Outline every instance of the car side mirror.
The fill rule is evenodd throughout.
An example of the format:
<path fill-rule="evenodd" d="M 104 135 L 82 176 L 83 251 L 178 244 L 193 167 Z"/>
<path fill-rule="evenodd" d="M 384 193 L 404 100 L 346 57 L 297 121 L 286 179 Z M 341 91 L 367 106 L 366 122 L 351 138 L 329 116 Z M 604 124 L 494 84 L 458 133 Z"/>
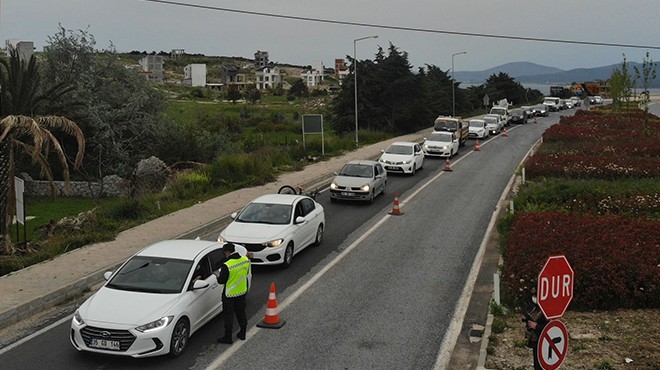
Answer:
<path fill-rule="evenodd" d="M 232 219 L 236 219 L 236 218 L 238 214 L 239 213 L 235 212 L 230 215 L 230 216 Z"/>
<path fill-rule="evenodd" d="M 113 273 L 113 271 L 106 271 L 103 276 L 106 281 L 109 280 Z"/>
<path fill-rule="evenodd" d="M 209 283 L 204 280 L 200 279 L 197 280 L 193 282 L 193 290 L 196 290 L 205 288 L 209 286 Z"/>
<path fill-rule="evenodd" d="M 295 224 L 301 224 L 305 222 L 306 221 L 305 217 L 301 216 L 298 216 L 294 221 Z"/>

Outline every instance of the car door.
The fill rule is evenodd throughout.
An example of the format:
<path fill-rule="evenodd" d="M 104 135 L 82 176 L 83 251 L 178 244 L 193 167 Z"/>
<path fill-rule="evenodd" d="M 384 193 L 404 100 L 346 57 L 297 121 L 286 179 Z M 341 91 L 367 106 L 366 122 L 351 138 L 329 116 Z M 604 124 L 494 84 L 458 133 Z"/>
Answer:
<path fill-rule="evenodd" d="M 296 213 L 304 217 L 305 217 L 305 222 L 296 225 L 298 228 L 297 235 L 300 241 L 297 244 L 296 252 L 298 252 L 310 244 L 314 242 L 316 235 L 316 229 L 318 225 L 318 214 L 315 210 L 314 201 L 310 198 L 301 198 L 296 205 Z"/>
<path fill-rule="evenodd" d="M 382 192 L 384 192 L 384 189 L 387 178 L 386 172 L 383 168 L 379 163 L 374 164 L 375 181 L 374 190 L 376 195 Z"/>
<path fill-rule="evenodd" d="M 196 330 L 210 320 L 222 310 L 222 294 L 224 286 L 218 283 L 216 276 L 212 274 L 211 263 L 211 259 L 217 260 L 217 252 L 222 252 L 222 249 L 217 249 L 212 259 L 211 252 L 201 258 L 195 266 L 191 275 L 187 293 L 191 299 L 188 312 L 192 331 Z M 207 288 L 193 289 L 194 280 L 202 280 L 208 284 Z"/>
<path fill-rule="evenodd" d="M 417 169 L 421 169 L 423 166 L 424 156 L 422 152 L 421 146 L 419 144 L 415 144 L 414 147 L 414 159 L 417 166 Z"/>

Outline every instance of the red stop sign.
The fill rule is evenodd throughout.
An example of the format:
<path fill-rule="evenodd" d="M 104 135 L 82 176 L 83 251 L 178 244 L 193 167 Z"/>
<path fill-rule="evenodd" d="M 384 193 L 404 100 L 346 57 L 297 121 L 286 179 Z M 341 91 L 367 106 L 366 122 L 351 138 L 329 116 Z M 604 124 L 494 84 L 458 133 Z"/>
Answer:
<path fill-rule="evenodd" d="M 537 303 L 547 319 L 553 319 L 561 317 L 565 312 L 573 296 L 573 288 L 574 272 L 564 255 L 554 256 L 549 257 L 538 276 L 537 285 Z"/>

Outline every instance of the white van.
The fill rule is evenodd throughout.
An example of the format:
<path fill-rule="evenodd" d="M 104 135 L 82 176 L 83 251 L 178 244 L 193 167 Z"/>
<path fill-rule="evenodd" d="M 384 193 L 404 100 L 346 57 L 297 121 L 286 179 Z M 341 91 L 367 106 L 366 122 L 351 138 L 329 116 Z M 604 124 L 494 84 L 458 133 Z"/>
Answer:
<path fill-rule="evenodd" d="M 549 111 L 559 111 L 561 103 L 560 98 L 556 97 L 545 97 L 543 103 L 547 107 Z"/>

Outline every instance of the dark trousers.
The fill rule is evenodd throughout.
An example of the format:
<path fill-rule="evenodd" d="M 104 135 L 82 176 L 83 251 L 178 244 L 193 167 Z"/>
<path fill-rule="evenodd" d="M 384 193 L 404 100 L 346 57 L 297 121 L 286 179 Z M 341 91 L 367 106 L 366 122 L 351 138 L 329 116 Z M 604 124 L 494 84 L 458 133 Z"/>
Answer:
<path fill-rule="evenodd" d="M 230 338 L 232 337 L 234 317 L 235 314 L 241 331 L 245 331 L 247 326 L 247 321 L 245 309 L 246 309 L 246 294 L 241 296 L 228 298 L 229 297 L 223 297 L 223 314 L 225 330 L 225 337 Z"/>
<path fill-rule="evenodd" d="M 537 353 L 538 347 L 538 342 L 532 342 L 533 344 L 532 350 L 533 352 L 534 369 L 537 370 L 543 370 L 543 368 L 540 364 L 538 359 L 539 353 Z"/>

